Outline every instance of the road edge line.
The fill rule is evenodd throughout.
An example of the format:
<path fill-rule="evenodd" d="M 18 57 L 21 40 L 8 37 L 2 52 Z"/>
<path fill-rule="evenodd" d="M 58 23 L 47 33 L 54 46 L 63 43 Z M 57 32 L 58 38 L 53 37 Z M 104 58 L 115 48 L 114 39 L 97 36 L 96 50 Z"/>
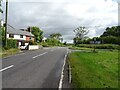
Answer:
<path fill-rule="evenodd" d="M 59 86 L 58 90 L 61 90 L 62 88 L 63 80 L 64 76 L 63 72 L 64 74 L 65 63 L 66 65 L 66 59 L 68 54 L 68 50 L 67 48 L 67 53 L 65 54 L 64 61 L 62 68 L 61 76 L 59 84 Z"/>
<path fill-rule="evenodd" d="M 72 76 L 71 71 L 71 67 L 69 59 L 68 62 L 69 73 L 68 77 L 69 75 L 69 82 L 71 85 Z"/>

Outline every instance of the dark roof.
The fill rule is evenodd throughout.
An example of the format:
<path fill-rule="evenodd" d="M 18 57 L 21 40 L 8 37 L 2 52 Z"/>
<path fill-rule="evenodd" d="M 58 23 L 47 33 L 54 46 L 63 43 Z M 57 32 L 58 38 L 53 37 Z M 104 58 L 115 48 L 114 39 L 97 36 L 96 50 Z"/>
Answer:
<path fill-rule="evenodd" d="M 21 35 L 32 36 L 33 37 L 34 36 L 31 32 L 23 31 L 19 29 L 15 29 L 15 28 L 9 25 L 7 27 L 7 33 L 12 34 L 17 34 Z"/>

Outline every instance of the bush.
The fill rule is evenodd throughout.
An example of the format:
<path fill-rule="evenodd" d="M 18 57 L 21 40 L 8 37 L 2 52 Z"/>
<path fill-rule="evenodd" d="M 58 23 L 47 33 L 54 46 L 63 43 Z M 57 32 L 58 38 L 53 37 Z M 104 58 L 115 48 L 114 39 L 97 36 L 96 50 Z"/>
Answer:
<path fill-rule="evenodd" d="M 61 44 L 59 40 L 52 38 L 48 38 L 46 41 L 46 43 L 50 46 L 60 46 Z"/>
<path fill-rule="evenodd" d="M 12 39 L 7 39 L 7 46 L 4 45 L 5 43 L 4 39 L 3 41 L 3 45 L 5 50 L 7 50 L 11 48 L 17 48 L 17 41 Z"/>
<path fill-rule="evenodd" d="M 31 40 L 29 43 L 29 45 L 37 45 L 37 43 Z"/>
<path fill-rule="evenodd" d="M 49 45 L 45 42 L 41 44 L 43 45 L 41 46 L 45 47 L 49 47 Z"/>

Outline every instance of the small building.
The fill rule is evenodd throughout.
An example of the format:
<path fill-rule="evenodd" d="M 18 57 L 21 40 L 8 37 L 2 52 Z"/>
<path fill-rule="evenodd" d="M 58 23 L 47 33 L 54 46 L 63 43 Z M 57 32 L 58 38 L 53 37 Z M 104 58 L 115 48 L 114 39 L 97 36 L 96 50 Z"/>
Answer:
<path fill-rule="evenodd" d="M 9 39 L 13 39 L 17 40 L 17 45 L 18 47 L 25 46 L 29 45 L 29 42 L 32 41 L 34 42 L 34 35 L 30 32 L 29 32 L 26 30 L 16 29 L 10 25 L 8 25 L 7 28 L 7 38 Z"/>
<path fill-rule="evenodd" d="M 45 41 L 47 38 L 48 37 L 43 37 L 42 41 L 45 42 Z"/>

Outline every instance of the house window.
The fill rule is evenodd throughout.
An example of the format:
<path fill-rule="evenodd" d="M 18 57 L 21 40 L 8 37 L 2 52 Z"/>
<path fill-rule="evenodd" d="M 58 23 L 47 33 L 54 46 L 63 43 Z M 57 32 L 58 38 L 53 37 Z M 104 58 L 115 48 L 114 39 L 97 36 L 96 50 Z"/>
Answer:
<path fill-rule="evenodd" d="M 14 38 L 14 34 L 9 34 L 9 38 Z"/>
<path fill-rule="evenodd" d="M 20 35 L 20 38 L 23 38 L 23 35 Z"/>

